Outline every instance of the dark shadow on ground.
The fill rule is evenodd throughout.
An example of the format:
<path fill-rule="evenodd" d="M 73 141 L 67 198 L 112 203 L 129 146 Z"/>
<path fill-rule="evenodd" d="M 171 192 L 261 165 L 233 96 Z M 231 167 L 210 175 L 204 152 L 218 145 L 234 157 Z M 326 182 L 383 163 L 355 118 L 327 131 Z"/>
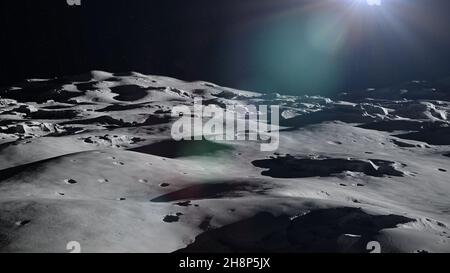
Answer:
<path fill-rule="evenodd" d="M 27 114 L 27 117 L 33 119 L 46 119 L 50 120 L 63 119 L 72 119 L 77 117 L 78 115 L 78 111 L 74 110 L 38 110 L 38 111 Z"/>
<path fill-rule="evenodd" d="M 262 172 L 262 175 L 278 178 L 295 178 L 318 177 L 326 177 L 345 172 L 345 171 L 360 172 L 370 176 L 381 177 L 386 175 L 403 177 L 403 172 L 397 170 L 393 167 L 394 162 L 379 160 L 366 161 L 353 159 L 317 158 L 299 158 L 289 155 L 273 158 L 253 161 L 252 164 L 257 167 L 268 169 L 268 170 Z"/>
<path fill-rule="evenodd" d="M 112 92 L 118 94 L 118 95 L 114 97 L 115 100 L 124 101 L 134 101 L 142 99 L 148 95 L 147 89 L 137 85 L 121 85 L 123 86 L 118 86 L 110 88 Z"/>
<path fill-rule="evenodd" d="M 103 112 L 120 111 L 124 111 L 128 110 L 137 109 L 145 107 L 145 104 L 127 104 L 123 105 L 119 104 L 113 104 L 115 105 L 110 105 L 96 111 L 99 112 Z"/>
<path fill-rule="evenodd" d="M 367 129 L 390 132 L 399 131 L 418 131 L 426 128 L 427 129 L 438 128 L 441 123 L 437 122 L 426 122 L 407 120 L 389 120 L 385 121 L 381 121 L 373 122 L 363 124 L 356 127 Z"/>
<path fill-rule="evenodd" d="M 261 212 L 250 218 L 220 228 L 207 231 L 196 237 L 195 242 L 176 252 L 189 253 L 259 253 L 263 252 L 314 253 L 324 253 L 351 252 L 356 253 L 369 252 L 366 248 L 367 243 L 376 239 L 376 235 L 383 229 L 394 228 L 398 225 L 414 221 L 414 219 L 396 215 L 371 215 L 358 208 L 343 207 L 343 208 L 322 209 L 313 211 L 307 214 L 293 219 L 287 215 L 275 216 L 267 212 Z"/>
<path fill-rule="evenodd" d="M 170 139 L 148 145 L 130 149 L 132 151 L 141 153 L 150 154 L 163 157 L 171 158 L 175 158 L 193 156 L 201 156 L 212 155 L 217 152 L 231 150 L 232 148 L 228 145 L 211 142 L 206 140 L 188 141 L 185 140 L 177 141 Z"/>
<path fill-rule="evenodd" d="M 139 125 L 146 126 L 156 125 L 165 124 L 171 122 L 172 118 L 170 115 L 163 115 L 159 114 L 157 115 L 151 115 L 141 124 Z"/>
<path fill-rule="evenodd" d="M 53 105 L 41 107 L 42 109 L 46 110 L 50 110 L 67 109 L 72 107 L 75 105 L 69 104 L 71 105 Z"/>
<path fill-rule="evenodd" d="M 28 176 L 29 172 L 36 171 L 41 171 L 45 169 L 46 167 L 46 163 L 51 161 L 56 162 L 64 157 L 69 155 L 64 155 L 56 157 L 55 157 L 38 161 L 21 165 L 1 170 L 0 171 L 0 182 L 2 182 L 10 178 L 17 176 L 17 180 L 21 175 Z M 72 153 L 74 154 L 69 154 L 71 155 L 78 154 L 76 153 Z"/>
<path fill-rule="evenodd" d="M 431 129 L 427 129 L 416 132 L 404 134 L 396 135 L 395 136 L 399 138 L 419 141 L 427 143 L 433 145 L 450 145 L 450 127 L 440 127 L 442 128 Z"/>
<path fill-rule="evenodd" d="M 60 123 L 60 125 L 76 124 L 83 125 L 95 125 L 97 124 L 102 125 L 113 126 L 128 127 L 132 126 L 132 124 L 124 121 L 113 118 L 110 116 L 105 115 L 105 116 L 96 117 L 96 118 L 85 119 L 73 120 Z"/>
<path fill-rule="evenodd" d="M 169 202 L 191 200 L 211 199 L 215 199 L 227 197 L 240 197 L 246 194 L 262 194 L 273 188 L 269 185 L 261 181 L 249 182 L 229 181 L 219 183 L 215 182 L 199 184 L 190 186 L 177 191 L 172 192 L 155 198 L 150 201 L 155 202 Z"/>

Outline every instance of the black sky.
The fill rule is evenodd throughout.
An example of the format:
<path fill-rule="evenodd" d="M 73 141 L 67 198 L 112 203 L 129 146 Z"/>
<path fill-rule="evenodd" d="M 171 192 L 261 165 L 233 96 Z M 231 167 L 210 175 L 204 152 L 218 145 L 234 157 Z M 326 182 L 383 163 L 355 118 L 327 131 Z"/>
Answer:
<path fill-rule="evenodd" d="M 308 9 L 308 5 L 322 0 L 138 0 L 82 0 L 82 7 L 69 7 L 64 0 L 33 1 L 29 0 L 3 0 L 0 4 L 1 43 L 0 84 L 5 85 L 33 77 L 48 77 L 80 73 L 95 69 L 115 72 L 136 71 L 145 73 L 171 76 L 187 80 L 206 80 L 233 87 L 263 91 L 276 91 L 284 93 L 294 93 L 304 89 L 313 92 L 341 91 L 347 89 L 382 86 L 414 79 L 436 79 L 450 75 L 450 36 L 447 32 L 450 28 L 450 0 L 385 0 L 384 8 L 391 11 L 407 38 L 401 36 L 395 28 L 378 16 L 376 10 L 363 9 L 364 25 L 356 38 L 351 35 L 358 42 L 349 41 L 332 56 L 339 73 L 318 67 L 312 78 L 307 67 L 290 64 L 296 70 L 285 75 L 276 72 L 291 69 L 285 62 L 290 57 L 285 55 L 301 46 L 286 39 L 288 51 L 283 51 L 284 46 L 271 48 L 271 42 L 279 36 L 261 38 L 266 34 L 271 35 L 269 30 L 284 24 L 288 25 L 286 36 L 303 35 L 303 24 L 325 12 L 332 14 L 344 8 L 343 2 L 352 0 L 324 0 L 325 4 L 321 8 Z M 338 78 L 331 86 L 323 85 L 330 77 Z M 254 53 L 264 47 L 259 60 L 255 60 Z M 408 6 L 402 6 L 402 1 L 409 2 Z"/>

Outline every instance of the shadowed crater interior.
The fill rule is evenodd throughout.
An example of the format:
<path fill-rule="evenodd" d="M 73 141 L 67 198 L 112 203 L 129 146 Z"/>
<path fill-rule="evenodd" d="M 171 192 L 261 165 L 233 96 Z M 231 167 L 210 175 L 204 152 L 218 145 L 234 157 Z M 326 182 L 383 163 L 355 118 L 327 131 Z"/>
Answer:
<path fill-rule="evenodd" d="M 450 127 L 440 127 L 442 128 L 426 129 L 422 130 L 418 132 L 414 132 L 405 134 L 395 135 L 395 136 L 399 138 L 413 140 L 420 141 L 433 145 L 450 145 Z"/>
<path fill-rule="evenodd" d="M 195 242 L 176 252 L 195 253 L 223 253 L 296 252 L 311 252 L 315 253 L 322 252 L 332 253 L 337 252 L 367 252 L 366 247 L 367 243 L 376 239 L 376 235 L 383 229 L 394 228 L 398 225 L 414 221 L 414 219 L 396 215 L 371 215 L 358 208 L 343 207 L 343 208 L 322 209 L 313 211 L 305 215 L 293 218 L 286 215 L 282 215 L 277 217 L 267 212 L 261 212 L 250 218 L 216 229 L 209 230 L 197 236 Z"/>
<path fill-rule="evenodd" d="M 101 109 L 97 110 L 97 112 L 124 111 L 128 110 L 137 109 L 145 107 L 145 104 L 127 104 L 123 105 L 119 104 L 114 104 L 105 107 Z"/>
<path fill-rule="evenodd" d="M 118 86 L 110 88 L 112 92 L 117 94 L 119 94 L 113 98 L 120 101 L 134 101 L 142 99 L 147 96 L 147 89 L 139 86 L 137 85 L 121 85 L 123 86 Z"/>
<path fill-rule="evenodd" d="M 262 172 L 262 175 L 278 178 L 294 178 L 317 177 L 323 177 L 330 176 L 348 171 L 356 172 L 360 172 L 370 176 L 381 177 L 385 175 L 396 176 L 403 176 L 402 172 L 395 169 L 394 162 L 379 160 L 367 160 L 345 159 L 323 158 L 299 158 L 288 155 L 280 157 L 253 161 L 252 164 L 257 167 L 268 169 L 268 170 Z"/>
<path fill-rule="evenodd" d="M 74 110 L 38 110 L 38 111 L 27 114 L 28 119 L 29 118 L 36 119 L 46 119 L 50 120 L 65 119 L 72 119 L 77 117 L 78 115 L 78 111 Z"/>
<path fill-rule="evenodd" d="M 0 90 L 0 96 L 16 100 L 19 102 L 31 102 L 44 103 L 50 100 L 64 103 L 75 97 L 81 96 L 81 92 L 74 92 L 68 91 L 63 89 L 63 84 L 57 80 L 47 80 L 49 81 L 37 82 L 27 82 L 17 85 L 21 89 L 15 90 Z"/>

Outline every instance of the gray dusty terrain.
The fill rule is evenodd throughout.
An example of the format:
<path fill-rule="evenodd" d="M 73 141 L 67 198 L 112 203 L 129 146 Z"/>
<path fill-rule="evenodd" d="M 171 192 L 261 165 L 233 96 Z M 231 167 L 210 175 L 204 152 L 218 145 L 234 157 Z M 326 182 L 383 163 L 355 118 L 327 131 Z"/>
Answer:
<path fill-rule="evenodd" d="M 187 82 L 165 77 L 144 75 L 137 73 L 116 74 L 94 71 L 84 75 L 54 79 L 34 79 L 0 90 L 0 252 L 68 252 L 66 247 L 69 242 L 79 242 L 83 252 L 331 252 L 367 252 L 367 242 L 378 241 L 382 252 L 450 252 L 450 130 L 448 116 L 450 112 L 450 81 L 434 83 L 415 81 L 384 89 L 371 89 L 340 94 L 333 98 L 254 93 L 227 88 L 204 82 Z M 202 97 L 206 103 L 222 107 L 229 105 L 281 105 L 279 148 L 276 152 L 261 152 L 259 141 L 174 141 L 171 137 L 172 107 L 179 105 L 193 106 L 194 97 Z"/>

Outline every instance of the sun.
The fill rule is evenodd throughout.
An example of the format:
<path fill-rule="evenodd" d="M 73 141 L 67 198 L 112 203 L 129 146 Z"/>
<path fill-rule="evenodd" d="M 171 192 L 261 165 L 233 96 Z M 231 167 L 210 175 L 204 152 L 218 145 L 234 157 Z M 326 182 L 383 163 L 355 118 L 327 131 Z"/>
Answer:
<path fill-rule="evenodd" d="M 384 0 L 347 0 L 351 3 L 359 5 L 361 4 L 370 6 L 371 7 L 377 7 L 382 5 L 382 1 Z"/>
<path fill-rule="evenodd" d="M 380 6 L 381 4 L 381 0 L 366 0 L 368 5 L 373 6 Z"/>

